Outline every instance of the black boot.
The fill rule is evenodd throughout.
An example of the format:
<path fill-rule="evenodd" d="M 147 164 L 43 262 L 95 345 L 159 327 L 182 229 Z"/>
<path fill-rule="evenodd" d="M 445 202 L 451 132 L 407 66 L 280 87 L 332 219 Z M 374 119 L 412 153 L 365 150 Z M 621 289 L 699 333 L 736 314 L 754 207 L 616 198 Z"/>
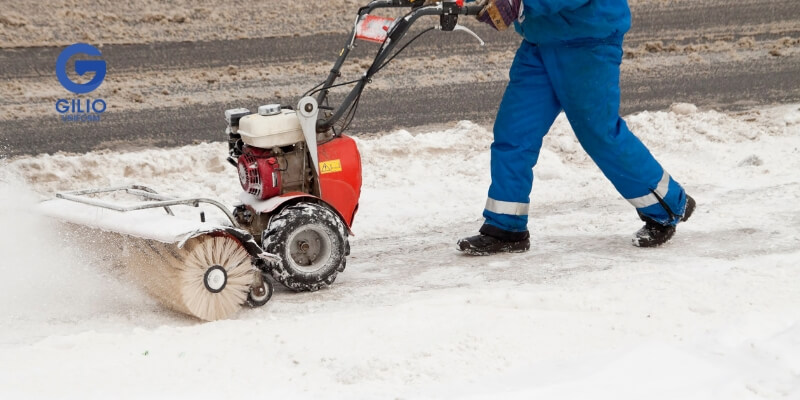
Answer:
<path fill-rule="evenodd" d="M 506 231 L 490 225 L 485 224 L 481 227 L 479 235 L 463 238 L 457 242 L 459 250 L 469 255 L 478 256 L 488 255 L 505 252 L 510 253 L 519 253 L 527 251 L 530 247 L 529 232 L 514 232 Z"/>
<path fill-rule="evenodd" d="M 669 241 L 676 231 L 676 227 L 672 225 L 663 225 L 644 216 L 640 216 L 645 223 L 644 227 L 637 231 L 632 241 L 633 245 L 639 247 L 657 247 Z M 694 199 L 687 195 L 686 209 L 681 219 L 681 223 L 687 221 L 694 211 L 696 206 Z"/>

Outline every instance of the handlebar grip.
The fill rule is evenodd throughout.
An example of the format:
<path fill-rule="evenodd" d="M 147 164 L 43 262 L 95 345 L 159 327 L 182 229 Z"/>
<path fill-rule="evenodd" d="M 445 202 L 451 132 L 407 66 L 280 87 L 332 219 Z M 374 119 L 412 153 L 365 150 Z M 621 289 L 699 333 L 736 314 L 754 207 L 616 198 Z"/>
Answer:
<path fill-rule="evenodd" d="M 469 15 L 477 16 L 482 10 L 484 6 L 476 5 L 467 5 L 461 8 L 462 12 L 462 14 Z"/>

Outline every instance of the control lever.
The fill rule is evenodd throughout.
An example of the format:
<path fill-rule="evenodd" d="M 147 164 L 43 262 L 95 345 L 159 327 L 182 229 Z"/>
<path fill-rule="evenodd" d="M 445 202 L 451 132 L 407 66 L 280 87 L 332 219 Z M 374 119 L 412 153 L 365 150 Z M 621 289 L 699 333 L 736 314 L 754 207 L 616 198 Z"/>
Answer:
<path fill-rule="evenodd" d="M 463 31 L 469 34 L 479 41 L 480 45 L 481 46 L 485 46 L 485 43 L 475 32 L 468 28 L 462 25 L 458 24 L 451 30 L 456 31 Z M 440 25 L 436 26 L 437 31 L 438 30 L 442 30 L 442 27 L 443 26 Z"/>

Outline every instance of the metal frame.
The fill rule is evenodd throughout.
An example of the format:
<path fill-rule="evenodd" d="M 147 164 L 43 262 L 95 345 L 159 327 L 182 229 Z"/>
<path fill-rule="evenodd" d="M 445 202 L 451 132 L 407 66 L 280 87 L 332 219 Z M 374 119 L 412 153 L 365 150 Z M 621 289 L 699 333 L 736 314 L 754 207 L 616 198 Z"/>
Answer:
<path fill-rule="evenodd" d="M 197 207 L 202 203 L 211 205 L 222 211 L 230 221 L 233 227 L 240 228 L 240 227 L 232 213 L 225 205 L 215 200 L 206 198 L 177 198 L 160 194 L 151 188 L 141 185 L 130 185 L 123 186 L 60 192 L 56 194 L 57 198 L 111 210 L 121 212 L 127 212 L 147 209 L 160 208 L 164 208 L 168 215 L 174 216 L 170 206 L 183 205 Z M 114 192 L 125 192 L 149 201 L 126 205 L 119 204 L 93 198 L 87 197 L 89 195 Z"/>

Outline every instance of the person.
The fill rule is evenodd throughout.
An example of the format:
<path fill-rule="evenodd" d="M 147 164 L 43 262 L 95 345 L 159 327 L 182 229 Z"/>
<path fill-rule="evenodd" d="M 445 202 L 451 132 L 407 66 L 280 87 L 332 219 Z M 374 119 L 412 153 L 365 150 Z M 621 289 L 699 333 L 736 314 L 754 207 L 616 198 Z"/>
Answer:
<path fill-rule="evenodd" d="M 642 247 L 654 247 L 666 243 L 675 233 L 676 225 L 690 217 L 696 204 L 677 181 L 662 167 L 646 147 L 629 129 L 619 114 L 620 94 L 619 83 L 623 36 L 631 26 L 631 14 L 626 0 L 482 0 L 484 7 L 477 19 L 500 31 L 513 25 L 523 38 L 509 72 L 510 80 L 503 96 L 494 125 L 494 140 L 491 146 L 491 183 L 483 215 L 485 221 L 478 234 L 458 241 L 458 250 L 470 255 L 486 255 L 504 252 L 525 252 L 531 247 L 527 226 L 534 167 L 538 158 L 543 139 L 559 113 L 563 110 L 581 145 L 623 197 L 634 206 L 645 225 L 635 233 L 632 244 Z"/>

